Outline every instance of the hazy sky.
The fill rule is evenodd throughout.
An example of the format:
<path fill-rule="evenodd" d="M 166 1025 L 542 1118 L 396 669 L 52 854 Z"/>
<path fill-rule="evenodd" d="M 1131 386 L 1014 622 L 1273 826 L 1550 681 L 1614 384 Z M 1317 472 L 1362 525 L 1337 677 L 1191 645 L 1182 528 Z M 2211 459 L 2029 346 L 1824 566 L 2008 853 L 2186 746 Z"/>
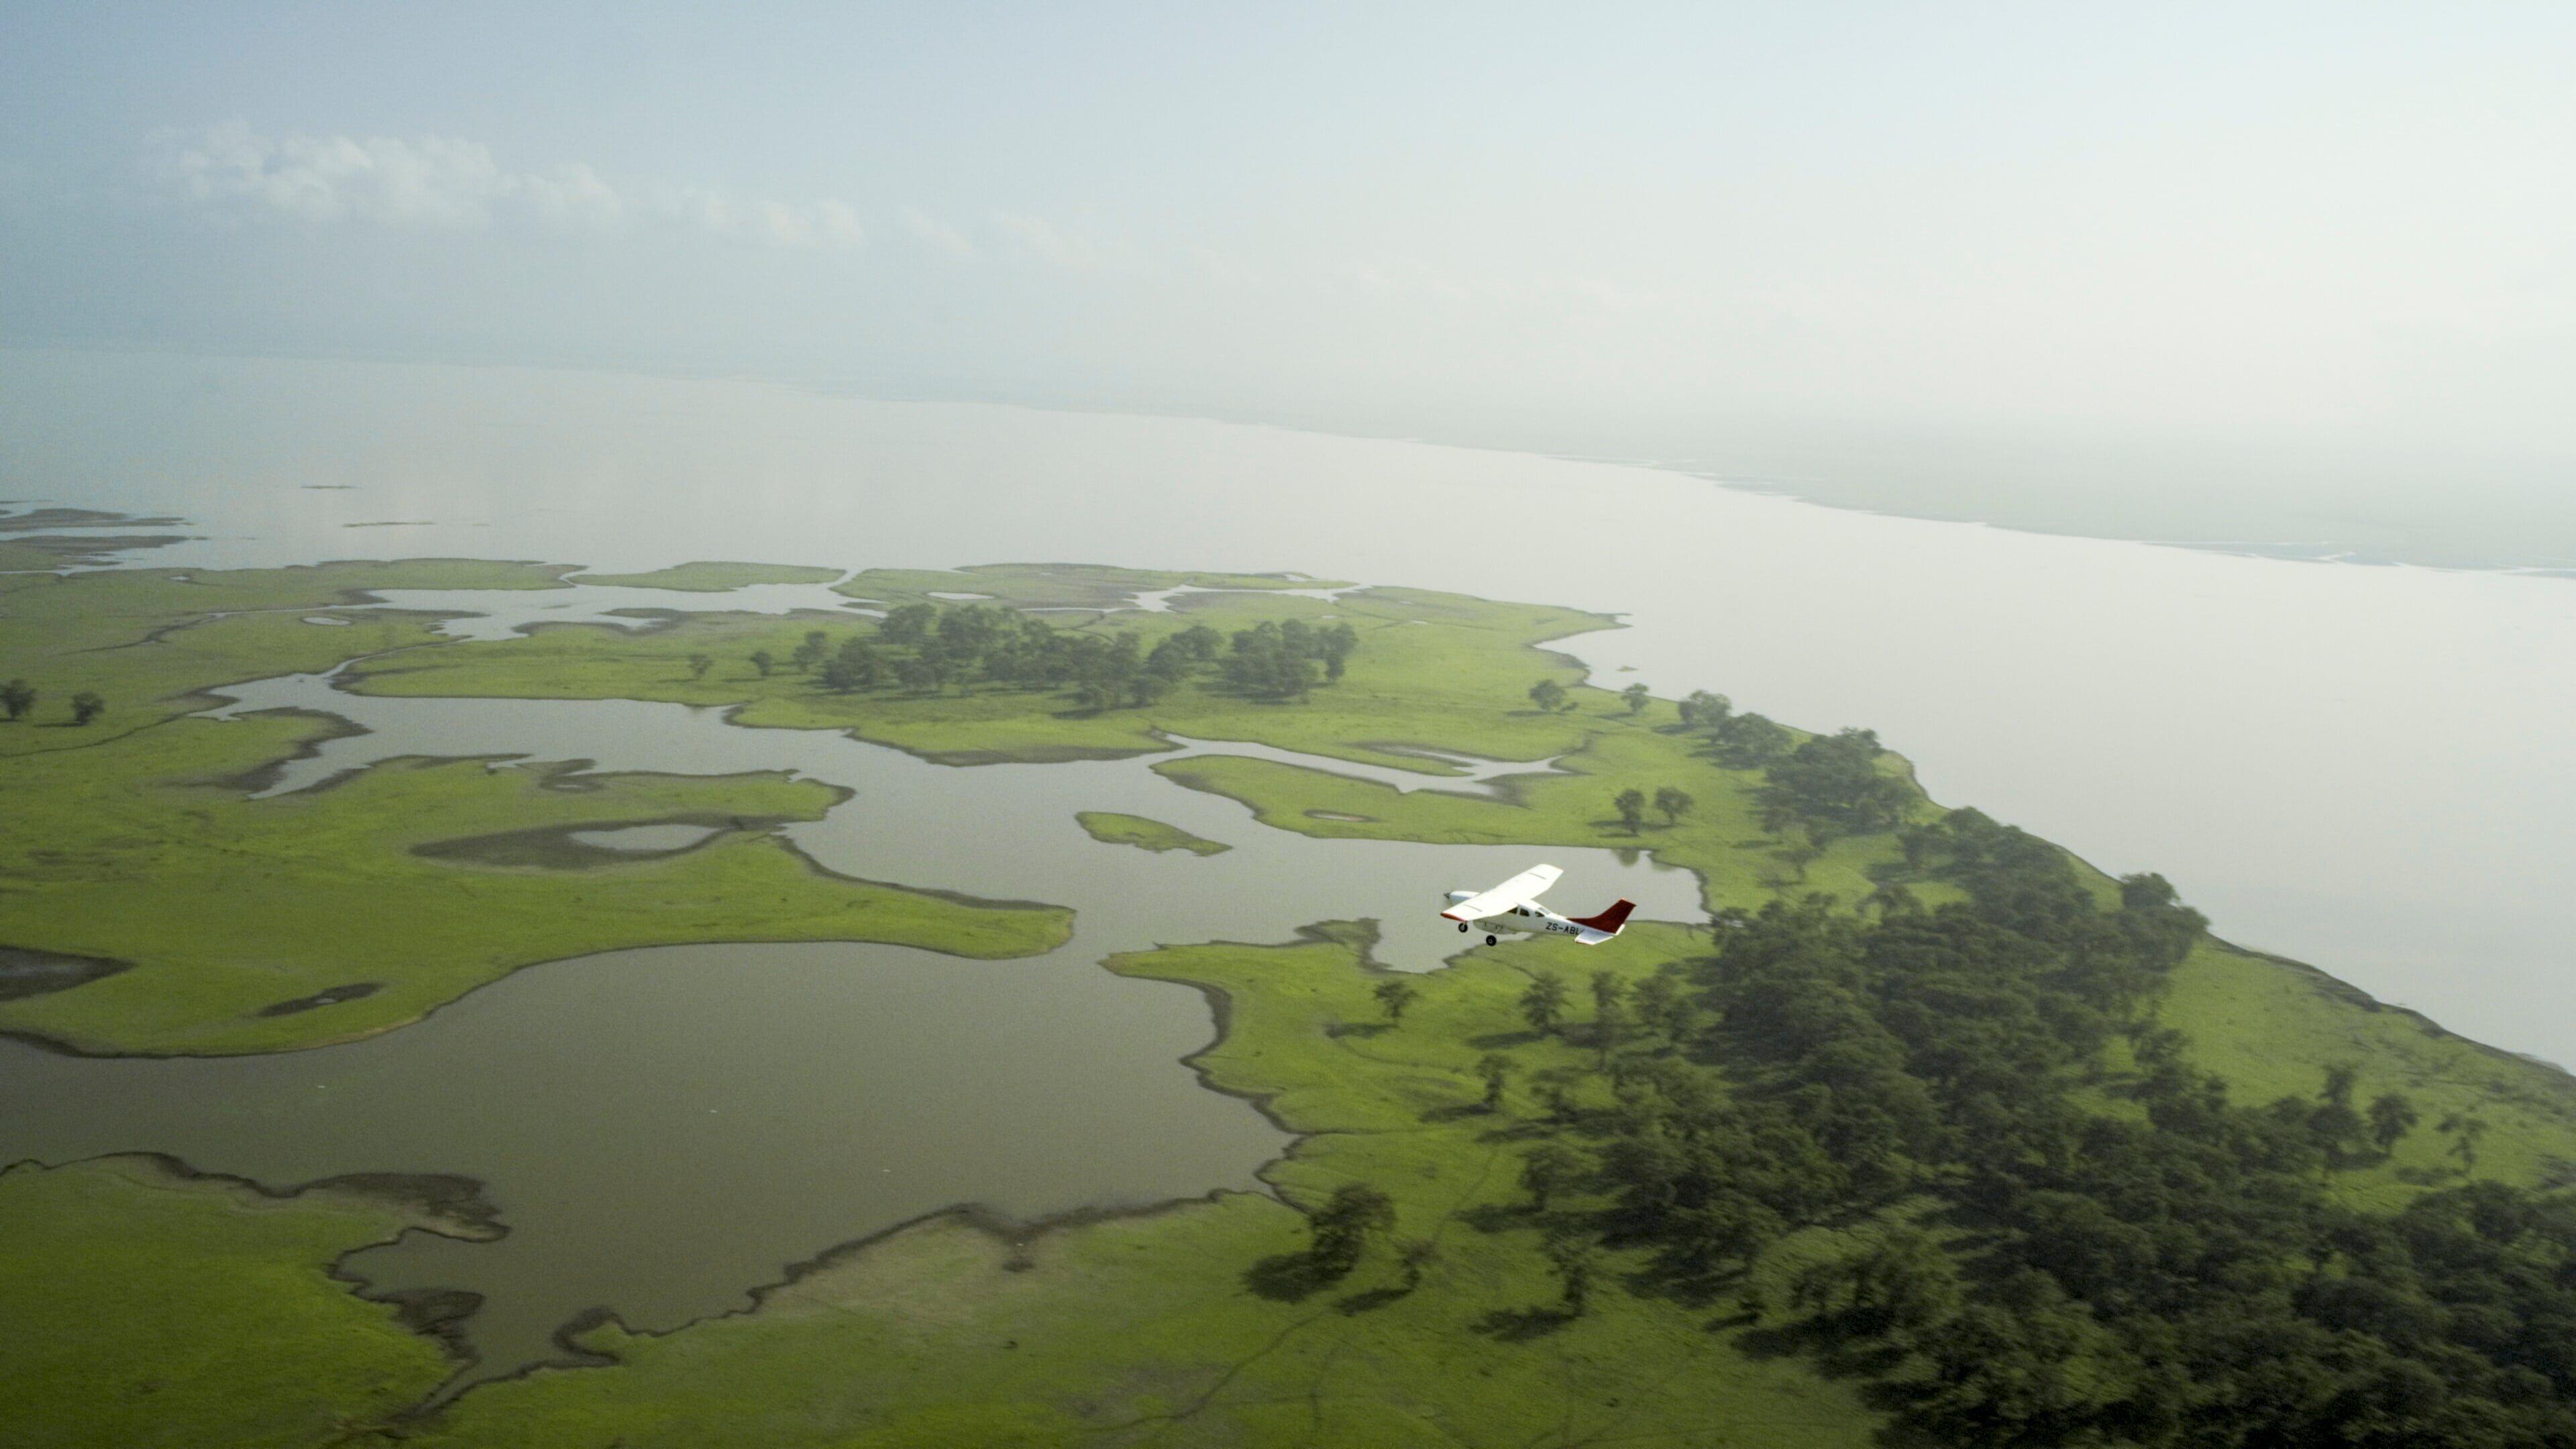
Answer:
<path fill-rule="evenodd" d="M 850 379 L 856 387 L 1215 410 L 1646 455 L 1700 449 L 1750 468 L 1942 467 L 1917 441 L 1949 438 L 1955 472 L 2000 438 L 2025 461 L 2227 454 L 2252 471 L 2479 476 L 2565 491 L 2576 422 L 2576 6 L 2276 5 L 1072 6 L 13 4 L 0 17 L 0 340 L 492 359 Z"/>

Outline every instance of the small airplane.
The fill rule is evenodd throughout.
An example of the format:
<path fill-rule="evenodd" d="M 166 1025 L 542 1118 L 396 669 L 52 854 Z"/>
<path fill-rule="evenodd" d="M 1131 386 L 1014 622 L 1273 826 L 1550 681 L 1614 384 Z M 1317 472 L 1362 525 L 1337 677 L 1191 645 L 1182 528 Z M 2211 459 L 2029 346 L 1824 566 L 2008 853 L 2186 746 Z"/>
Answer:
<path fill-rule="evenodd" d="M 1559 867 L 1542 863 L 1484 892 L 1454 890 L 1446 893 L 1450 904 L 1440 915 L 1457 922 L 1460 932 L 1468 932 L 1481 920 L 1487 931 L 1485 945 L 1497 945 L 1499 932 L 1530 935 L 1568 935 L 1585 945 L 1597 945 L 1618 935 L 1635 905 L 1624 897 L 1597 915 L 1587 918 L 1567 918 L 1537 904 L 1535 899 L 1563 875 Z"/>

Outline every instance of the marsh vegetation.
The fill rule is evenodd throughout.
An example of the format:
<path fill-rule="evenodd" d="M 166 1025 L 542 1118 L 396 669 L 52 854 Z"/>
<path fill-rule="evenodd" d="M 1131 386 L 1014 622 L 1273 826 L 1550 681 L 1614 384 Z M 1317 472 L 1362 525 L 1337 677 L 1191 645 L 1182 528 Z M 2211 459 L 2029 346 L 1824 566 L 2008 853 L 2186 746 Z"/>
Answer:
<path fill-rule="evenodd" d="M 848 732 L 941 761 L 1019 761 L 1011 789 L 1190 741 L 1260 741 L 1273 758 L 1194 747 L 1153 772 L 1332 855 L 1386 845 L 1644 849 L 1697 873 L 1707 926 L 1644 920 L 1598 952 L 1542 940 L 1467 951 L 1431 974 L 1389 974 L 1394 928 L 1318 920 L 1287 942 L 1118 949 L 1112 972 L 1192 985 L 1223 1001 L 1223 1033 L 1192 1065 L 1299 1136 L 1253 1191 L 1146 1215 L 1033 1226 L 943 1217 L 805 1264 L 749 1312 L 653 1334 L 601 1317 L 566 1330 L 600 1365 L 478 1386 L 426 1419 L 397 1420 L 440 1357 L 206 1388 L 205 1423 L 283 1423 L 277 1443 L 403 1438 L 460 1444 L 1068 1442 L 1115 1432 L 1498 1442 L 1554 1422 L 1570 1437 L 1728 1429 L 1786 1445 L 1867 1443 L 1895 1420 L 1930 1442 L 2555 1442 L 2576 1389 L 2559 1343 L 2576 1095 L 2562 1075 L 2467 1043 L 2297 966 L 2228 949 L 2153 875 L 2111 880 L 2023 831 L 1931 802 L 1868 730 L 1808 736 L 1705 693 L 1677 702 L 1594 689 L 1532 645 L 1604 621 L 1570 612 L 1381 588 L 1318 599 L 1244 579 L 1155 615 L 1120 602 L 1188 578 L 1053 568 L 853 577 L 842 590 L 887 605 L 882 625 L 700 613 L 636 632 L 583 626 L 463 643 L 399 615 L 333 631 L 292 627 L 371 577 L 343 565 L 281 576 L 87 579 L 8 584 L 7 671 L 111 703 L 89 731 L 0 731 L 12 801 L 39 801 L 75 860 L 19 840 L 18 950 L 136 962 L 136 968 L 5 1004 L 10 1026 L 79 1042 L 240 1053 L 397 1025 L 523 962 L 642 939 L 727 940 L 749 902 L 772 934 L 847 935 L 854 900 L 941 950 L 1020 955 L 1063 939 L 1063 914 L 817 874 L 786 846 L 842 808 L 810 777 L 523 769 L 378 756 L 335 785 L 256 798 L 297 750 L 346 750 L 299 715 L 191 720 L 207 689 L 262 673 L 337 668 L 347 689 L 416 701 L 517 697 L 725 706 L 736 723 Z M 108 1362 L 149 1363 L 196 1339 L 395 1321 L 323 1274 L 389 1219 L 322 1221 L 320 1205 L 177 1181 L 148 1198 L 94 1184 L 81 1216 L 50 1207 L 89 1169 L 22 1167 L 0 1178 L 0 1218 L 53 1277 L 2 1302 Z M 554 839 L 698 820 L 753 821 L 676 855 L 558 870 L 418 853 L 435 842 Z M 314 924 L 380 921 L 379 902 L 404 902 L 402 940 L 373 936 L 367 995 Z M 1186 809 L 1083 820 L 1095 839 L 1206 837 Z M 1469 790 L 1424 748 L 1559 764 Z M 204 1289 L 141 1317 L 113 1312 L 149 1274 L 196 1272 Z M 1224 858 L 1101 852 L 1143 868 L 1220 873 L 1276 836 L 1258 831 Z M 941 887 L 942 847 L 886 844 L 886 879 Z M 562 570 L 411 564 L 409 576 L 524 584 Z M 109 909 L 143 880 L 173 884 L 164 916 Z M 150 1205 L 182 1202 L 203 1228 L 162 1236 Z M 142 1241 L 166 1249 L 148 1270 L 108 1259 Z M 83 827 L 78 801 L 114 797 L 116 820 Z M 261 943 L 255 974 L 207 940 Z M 1424 781 L 1424 789 L 1334 771 L 1338 761 Z M 1044 807 L 1067 833 L 1098 797 Z M 721 1406 L 795 1404 L 794 1421 Z"/>

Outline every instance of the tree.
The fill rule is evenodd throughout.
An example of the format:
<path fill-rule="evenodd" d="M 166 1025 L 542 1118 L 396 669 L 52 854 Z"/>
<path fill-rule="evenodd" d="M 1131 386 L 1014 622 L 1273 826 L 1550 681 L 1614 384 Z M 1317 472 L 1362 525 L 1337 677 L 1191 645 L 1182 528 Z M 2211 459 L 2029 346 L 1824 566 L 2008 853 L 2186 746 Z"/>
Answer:
<path fill-rule="evenodd" d="M 1711 727 L 1715 751 L 1720 763 L 1730 769 L 1744 770 L 1765 768 L 1788 751 L 1792 737 L 1788 729 L 1757 713 L 1721 716 Z"/>
<path fill-rule="evenodd" d="M 894 673 L 899 684 L 906 689 L 918 693 L 934 691 L 940 687 L 943 673 L 934 664 L 917 656 L 902 661 L 895 666 Z"/>
<path fill-rule="evenodd" d="M 105 711 L 106 705 L 102 697 L 93 691 L 82 691 L 72 696 L 70 703 L 73 715 L 73 723 L 77 726 L 87 726 Z"/>
<path fill-rule="evenodd" d="M 1552 713 L 1567 707 L 1569 702 L 1567 691 L 1554 680 L 1542 680 L 1528 690 L 1528 697 L 1540 711 Z"/>
<path fill-rule="evenodd" d="M 2362 1117 L 2351 1105 L 2359 1069 L 2350 1063 L 2331 1063 L 2325 1069 L 2320 1104 L 2309 1113 L 2310 1134 L 2330 1163 L 2349 1145 L 2364 1136 L 2366 1128 Z"/>
<path fill-rule="evenodd" d="M 883 662 L 874 647 L 863 637 L 854 636 L 846 641 L 830 660 L 824 664 L 821 677 L 825 688 L 840 693 L 871 689 L 881 683 L 886 673 Z"/>
<path fill-rule="evenodd" d="M 887 643 L 902 646 L 918 646 L 929 637 L 936 623 L 937 610 L 929 604 L 912 604 L 891 609 L 879 626 L 880 637 Z"/>
<path fill-rule="evenodd" d="M 1502 1097 L 1515 1064 L 1509 1057 L 1496 1053 L 1487 1053 L 1478 1060 L 1475 1069 L 1484 1082 L 1485 1089 L 1481 1105 L 1488 1114 L 1499 1110 Z"/>
<path fill-rule="evenodd" d="M 1650 1030 L 1660 1031 L 1676 1041 L 1683 1033 L 1690 1008 L 1675 977 L 1660 972 L 1638 983 L 1634 991 L 1634 1005 L 1640 1024 Z"/>
<path fill-rule="evenodd" d="M 828 638 L 824 631 L 816 630 L 808 632 L 790 656 L 792 666 L 800 673 L 807 672 L 823 661 L 829 651 Z"/>
<path fill-rule="evenodd" d="M 1767 782 L 1761 793 L 1768 828 L 1777 829 L 1791 820 L 1824 821 L 1850 833 L 1871 834 L 1899 826 L 1913 798 L 1903 781 L 1880 772 L 1875 762 L 1884 751 L 1872 730 L 1846 729 L 1831 736 L 1814 736 L 1768 766 Z"/>
<path fill-rule="evenodd" d="M 1669 826 L 1677 824 L 1679 818 L 1693 809 L 1696 802 L 1691 795 L 1676 787 L 1667 785 L 1659 788 L 1654 796 L 1653 805 L 1658 812 L 1666 815 Z"/>
<path fill-rule="evenodd" d="M 1373 994 L 1391 1023 L 1399 1025 L 1405 1012 L 1420 996 L 1418 989 L 1409 981 L 1400 978 L 1384 981 L 1375 987 Z"/>
<path fill-rule="evenodd" d="M 1370 1239 L 1391 1230 L 1395 1221 L 1394 1201 L 1384 1192 L 1364 1183 L 1350 1183 L 1336 1189 L 1328 1201 L 1310 1217 L 1311 1260 L 1329 1276 L 1340 1276 L 1356 1264 Z"/>
<path fill-rule="evenodd" d="M 1792 1304 L 1825 1317 L 1840 1317 L 1859 1332 L 1910 1338 L 1951 1317 L 1960 1306 L 1961 1288 L 1956 1266 L 1934 1240 L 1916 1228 L 1897 1228 L 1868 1250 L 1810 1264 L 1799 1272 L 1792 1287 Z"/>
<path fill-rule="evenodd" d="M 1138 679 L 1140 696 L 1149 691 L 1156 695 L 1166 694 L 1187 679 L 1192 661 L 1189 650 L 1177 635 L 1158 642 L 1147 656 Z M 1139 697 L 1139 705 L 1152 703 L 1151 699 Z"/>
<path fill-rule="evenodd" d="M 1534 1211 L 1545 1213 L 1556 1195 L 1573 1184 L 1589 1165 L 1579 1153 L 1559 1143 L 1547 1142 L 1534 1147 L 1523 1155 L 1518 1185 L 1530 1195 Z"/>
<path fill-rule="evenodd" d="M 688 657 L 688 665 L 693 680 L 702 680 L 715 663 L 713 657 L 703 653 L 694 653 Z"/>
<path fill-rule="evenodd" d="M 7 719 L 12 722 L 20 721 L 39 699 L 38 693 L 24 678 L 14 678 L 0 685 L 0 710 L 5 710 Z"/>
<path fill-rule="evenodd" d="M 1599 1268 L 1597 1251 L 1589 1240 L 1572 1236 L 1552 1239 L 1545 1247 L 1551 1266 L 1561 1283 L 1563 1311 L 1569 1316 L 1579 1317 L 1587 1310 L 1589 1296 Z"/>
<path fill-rule="evenodd" d="M 1613 805 L 1629 834 L 1633 836 L 1640 833 L 1644 814 L 1647 807 L 1647 798 L 1642 791 L 1632 787 L 1621 791 L 1614 799 Z"/>
<path fill-rule="evenodd" d="M 776 662 L 775 656 L 769 651 L 764 649 L 751 653 L 750 660 L 761 678 L 767 678 L 772 675 Z"/>
<path fill-rule="evenodd" d="M 2407 1096 L 2398 1092 L 2387 1092 L 2373 1099 L 2367 1110 L 2372 1140 L 2382 1154 L 2386 1154 L 2420 1122 L 2420 1114 Z"/>
<path fill-rule="evenodd" d="M 1631 684 L 1621 691 L 1621 696 L 1627 707 L 1628 713 L 1633 716 L 1643 713 L 1651 702 L 1651 692 L 1646 684 L 1641 682 Z"/>
<path fill-rule="evenodd" d="M 1355 629 L 1347 623 L 1338 623 L 1329 628 L 1317 631 L 1315 638 L 1316 647 L 1321 651 L 1327 682 L 1337 682 L 1343 677 L 1348 657 L 1356 650 L 1358 639 Z"/>
<path fill-rule="evenodd" d="M 1713 729 L 1727 719 L 1732 709 L 1731 701 L 1724 695 L 1698 689 L 1681 701 L 1678 707 L 1682 724 L 1689 728 Z"/>
<path fill-rule="evenodd" d="M 2448 1153 L 2461 1159 L 2463 1175 L 2473 1173 L 2476 1165 L 2478 1141 L 2490 1130 L 2490 1124 L 2484 1119 L 2473 1114 L 2453 1113 L 2446 1116 L 2437 1126 L 2437 1131 L 2456 1137 Z"/>
<path fill-rule="evenodd" d="M 1564 980 L 1553 972 L 1542 970 L 1535 973 L 1519 999 L 1519 1010 L 1534 1032 L 1544 1035 L 1556 1027 L 1562 1016 L 1568 994 Z"/>

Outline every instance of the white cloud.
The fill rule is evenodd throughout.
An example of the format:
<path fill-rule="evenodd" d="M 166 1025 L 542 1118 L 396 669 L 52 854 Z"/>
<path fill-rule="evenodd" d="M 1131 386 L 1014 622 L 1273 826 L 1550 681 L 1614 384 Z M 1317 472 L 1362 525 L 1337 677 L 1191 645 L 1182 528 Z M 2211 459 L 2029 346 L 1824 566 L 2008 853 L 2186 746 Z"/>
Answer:
<path fill-rule="evenodd" d="M 997 211 L 991 214 L 995 227 L 1014 242 L 1025 259 L 1050 269 L 1067 272 L 1088 273 L 1099 269 L 1104 259 L 1102 248 L 1089 238 L 1070 232 L 1041 217 L 1024 213 Z"/>
<path fill-rule="evenodd" d="M 904 231 L 925 248 L 951 258 L 962 260 L 971 258 L 977 253 L 973 242 L 957 227 L 908 203 L 897 210 L 897 223 Z"/>
<path fill-rule="evenodd" d="M 726 238 L 791 248 L 853 249 L 865 244 L 868 232 L 855 208 L 836 199 L 805 203 L 736 198 L 715 189 L 662 185 L 622 190 L 582 163 L 566 163 L 536 171 L 506 170 L 482 143 L 447 137 L 262 136 L 237 119 L 196 133 L 162 132 L 152 138 L 151 174 L 167 193 L 230 221 L 264 217 L 320 225 L 354 223 L 453 230 L 517 227 L 592 235 L 616 235 L 647 226 L 677 227 Z"/>

